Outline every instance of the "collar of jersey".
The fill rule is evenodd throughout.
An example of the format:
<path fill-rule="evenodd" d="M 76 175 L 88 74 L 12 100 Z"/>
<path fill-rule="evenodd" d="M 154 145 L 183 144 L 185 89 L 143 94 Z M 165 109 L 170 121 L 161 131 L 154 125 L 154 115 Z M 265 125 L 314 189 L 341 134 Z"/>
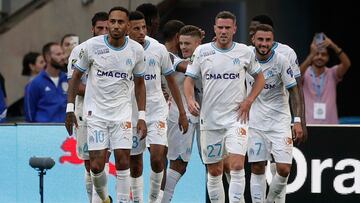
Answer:
<path fill-rule="evenodd" d="M 121 47 L 113 47 L 108 41 L 108 35 L 104 35 L 104 41 L 107 46 L 113 50 L 118 51 L 120 51 L 124 49 L 128 43 L 128 37 L 125 37 L 125 42 L 123 46 Z"/>
<path fill-rule="evenodd" d="M 272 48 L 272 50 L 275 50 L 278 46 L 278 42 L 274 42 Z"/>
<path fill-rule="evenodd" d="M 145 50 L 149 47 L 150 43 L 150 41 L 149 40 L 145 40 L 144 49 Z"/>
<path fill-rule="evenodd" d="M 212 42 L 211 44 L 214 49 L 220 52 L 224 52 L 223 53 L 230 51 L 235 47 L 235 43 L 233 42 L 232 41 L 232 46 L 231 47 L 227 49 L 223 49 L 216 47 L 215 42 Z"/>
<path fill-rule="evenodd" d="M 273 58 L 275 51 L 273 50 L 270 51 L 272 52 L 269 58 L 265 60 L 261 60 L 257 59 L 259 63 L 263 64 L 268 62 Z"/>

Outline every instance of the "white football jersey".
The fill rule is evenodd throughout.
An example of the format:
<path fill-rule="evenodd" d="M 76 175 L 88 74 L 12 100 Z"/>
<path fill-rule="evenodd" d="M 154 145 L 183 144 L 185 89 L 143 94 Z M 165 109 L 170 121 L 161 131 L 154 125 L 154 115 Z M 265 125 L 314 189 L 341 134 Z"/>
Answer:
<path fill-rule="evenodd" d="M 83 47 L 79 54 L 79 59 L 76 64 L 76 68 L 84 72 L 88 70 L 88 76 L 87 85 L 85 93 L 84 106 L 84 113 L 88 119 L 92 117 L 112 121 L 130 121 L 132 113 L 131 96 L 131 92 L 133 89 L 133 77 L 143 77 L 145 72 L 144 57 L 144 51 L 141 45 L 125 36 L 125 44 L 121 47 L 117 48 L 110 45 L 107 39 L 108 35 L 104 35 L 91 38 L 83 43 Z"/>
<path fill-rule="evenodd" d="M 174 74 L 175 79 L 180 91 L 182 102 L 184 106 L 186 113 L 188 119 L 190 119 L 190 122 L 193 123 L 198 123 L 199 118 L 194 116 L 189 112 L 187 102 L 184 93 L 184 84 L 185 74 L 181 72 L 176 71 Z M 173 98 L 170 103 L 169 114 L 169 120 L 175 123 L 177 123 L 179 118 L 179 111 L 176 103 Z M 170 53 L 174 59 L 173 66 L 173 67 L 175 71 L 177 67 L 181 62 L 185 61 L 179 57 L 171 53 Z"/>
<path fill-rule="evenodd" d="M 67 68 L 68 72 L 67 73 L 68 79 L 71 79 L 75 66 L 76 62 L 78 61 L 78 57 L 81 49 L 82 49 L 83 44 L 81 44 L 81 46 L 79 45 L 75 47 L 74 48 L 71 53 L 68 60 L 69 62 Z M 83 109 L 84 97 L 79 95 L 77 95 L 75 101 L 75 114 L 78 116 L 83 116 Z M 81 81 L 84 85 L 86 85 L 87 75 L 86 71 L 82 76 Z"/>
<path fill-rule="evenodd" d="M 294 77 L 297 78 L 301 76 L 301 74 L 298 61 L 297 56 L 295 52 L 292 48 L 287 45 L 277 42 L 276 41 L 273 45 L 272 49 L 281 54 L 285 56 L 289 62 L 291 67 L 294 74 Z"/>
<path fill-rule="evenodd" d="M 289 62 L 286 57 L 276 51 L 272 51 L 272 55 L 265 61 L 259 61 L 262 70 L 265 78 L 265 86 L 257 98 L 253 103 L 250 109 L 249 122 L 249 127 L 261 130 L 268 131 L 270 130 L 287 131 L 291 123 L 291 118 L 289 102 L 289 96 L 287 89 L 297 85 L 296 81 Z M 247 78 L 246 79 L 249 93 L 254 82 L 253 77 L 247 74 Z"/>
<path fill-rule="evenodd" d="M 168 51 L 166 50 L 165 46 L 153 39 L 147 36 L 145 39 L 144 53 L 145 57 L 145 72 L 144 76 L 146 88 L 146 121 L 149 122 L 162 120 L 163 121 L 167 119 L 168 115 L 168 107 L 161 88 L 161 75 L 168 76 L 174 72 Z M 134 113 L 132 120 L 134 127 L 138 119 L 137 114 L 138 113 Z M 133 111 L 137 112 L 137 105 L 135 97 L 133 97 Z"/>
<path fill-rule="evenodd" d="M 202 77 L 203 96 L 200 114 L 200 125 L 202 130 L 213 130 L 227 128 L 236 124 L 238 116 L 237 109 L 239 105 L 246 97 L 245 77 L 247 72 L 254 76 L 262 70 L 255 59 L 255 55 L 253 51 L 245 45 L 234 42 L 230 49 L 220 49 L 212 42 L 197 47 L 187 68 L 186 75 L 196 79 Z"/>

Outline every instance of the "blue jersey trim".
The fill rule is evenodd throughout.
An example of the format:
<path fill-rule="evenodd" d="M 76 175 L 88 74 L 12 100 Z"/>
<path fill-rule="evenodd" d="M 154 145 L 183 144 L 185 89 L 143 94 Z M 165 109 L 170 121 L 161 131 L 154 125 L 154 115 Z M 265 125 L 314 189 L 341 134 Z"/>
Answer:
<path fill-rule="evenodd" d="M 84 72 L 88 69 L 82 68 L 79 66 L 75 64 L 74 63 L 75 68 L 82 72 Z"/>
<path fill-rule="evenodd" d="M 119 47 L 114 47 L 109 43 L 108 39 L 108 35 L 104 35 L 104 41 L 107 46 L 113 50 L 117 51 L 121 51 L 122 50 L 127 46 L 128 42 L 128 37 L 125 37 L 125 42 L 123 46 Z"/>
<path fill-rule="evenodd" d="M 165 76 L 166 76 L 170 75 L 175 72 L 171 67 L 170 70 L 165 73 L 162 74 Z"/>
<path fill-rule="evenodd" d="M 216 47 L 215 42 L 212 42 L 211 45 L 214 49 L 220 52 L 225 53 L 230 51 L 235 47 L 235 43 L 233 41 L 231 47 L 227 49 L 223 49 Z"/>
<path fill-rule="evenodd" d="M 259 63 L 263 64 L 269 62 L 271 59 L 272 61 L 273 55 L 274 57 L 275 51 L 273 50 L 271 50 L 272 52 L 269 58 L 265 60 L 263 60 L 257 59 Z"/>
<path fill-rule="evenodd" d="M 144 50 L 146 50 L 150 45 L 150 41 L 149 40 L 145 40 L 144 46 Z"/>
<path fill-rule="evenodd" d="M 133 75 L 136 77 L 144 77 L 145 73 L 145 70 L 144 72 L 136 74 L 134 73 Z"/>
<path fill-rule="evenodd" d="M 184 61 L 185 60 L 179 60 L 179 61 L 173 64 L 174 71 L 175 69 L 177 72 L 177 68 L 180 63 Z"/>
<path fill-rule="evenodd" d="M 278 42 L 274 42 L 272 48 L 272 50 L 275 50 L 278 46 Z"/>
<path fill-rule="evenodd" d="M 198 79 L 198 76 L 195 75 L 188 72 L 186 72 L 185 75 L 195 79 Z"/>
<path fill-rule="evenodd" d="M 295 82 L 292 83 L 286 86 L 287 89 L 289 89 L 297 85 L 297 83 Z"/>

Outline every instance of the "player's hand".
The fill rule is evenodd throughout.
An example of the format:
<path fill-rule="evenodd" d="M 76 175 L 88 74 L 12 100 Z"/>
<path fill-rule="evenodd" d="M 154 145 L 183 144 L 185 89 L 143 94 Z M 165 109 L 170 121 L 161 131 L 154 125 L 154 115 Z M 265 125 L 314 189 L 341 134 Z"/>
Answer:
<path fill-rule="evenodd" d="M 238 122 L 240 119 L 241 123 L 247 123 L 249 119 L 249 111 L 252 104 L 252 102 L 250 100 L 246 99 L 241 102 L 240 103 L 237 109 L 236 109 L 238 113 Z"/>
<path fill-rule="evenodd" d="M 74 113 L 75 112 L 70 112 L 66 113 L 66 115 L 65 126 L 70 137 L 71 136 L 73 135 L 73 126 L 75 123 L 75 127 L 78 128 L 78 125 L 76 117 Z"/>
<path fill-rule="evenodd" d="M 294 143 L 299 144 L 302 142 L 303 142 L 304 136 L 303 137 L 303 132 L 301 123 L 294 123 L 292 131 L 293 131 L 293 137 Z"/>
<path fill-rule="evenodd" d="M 147 129 L 146 122 L 144 120 L 140 119 L 138 119 L 137 126 L 137 132 L 140 136 L 140 140 L 144 139 L 147 135 Z"/>
<path fill-rule="evenodd" d="M 188 130 L 188 128 L 189 124 L 188 119 L 185 112 L 184 113 L 180 113 L 179 118 L 179 126 L 180 132 L 181 130 L 184 135 Z"/>
<path fill-rule="evenodd" d="M 188 109 L 191 114 L 195 116 L 199 116 L 200 112 L 200 105 L 194 100 L 188 100 Z"/>

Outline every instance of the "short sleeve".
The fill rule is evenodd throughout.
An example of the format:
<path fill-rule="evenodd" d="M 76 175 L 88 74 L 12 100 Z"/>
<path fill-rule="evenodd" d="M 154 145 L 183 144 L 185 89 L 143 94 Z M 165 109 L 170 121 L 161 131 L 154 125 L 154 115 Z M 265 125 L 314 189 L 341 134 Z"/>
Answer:
<path fill-rule="evenodd" d="M 284 60 L 281 60 L 279 66 L 280 64 L 281 70 L 281 79 L 283 83 L 287 89 L 291 88 L 297 85 L 292 68 L 289 62 L 286 58 L 281 58 Z"/>
<path fill-rule="evenodd" d="M 141 46 L 141 49 L 137 49 L 136 54 L 136 60 L 135 65 L 133 71 L 134 76 L 137 77 L 143 77 L 145 73 L 145 65 L 144 61 L 145 61 L 144 55 L 144 51 Z"/>
<path fill-rule="evenodd" d="M 288 59 L 293 72 L 295 78 L 297 78 L 301 76 L 301 74 L 298 61 L 297 56 L 294 50 L 292 48 L 291 51 L 289 53 Z"/>
<path fill-rule="evenodd" d="M 201 47 L 197 47 L 199 48 L 196 48 L 193 54 L 190 59 L 189 64 L 187 67 L 187 69 L 185 75 L 190 77 L 194 79 L 197 79 L 201 77 L 201 71 L 200 67 L 201 63 L 200 50 Z"/>
<path fill-rule="evenodd" d="M 82 45 L 80 50 L 79 51 L 77 55 L 77 60 L 74 66 L 82 72 L 84 72 L 88 70 L 89 68 L 89 55 L 88 57 L 89 50 L 88 41 L 86 41 L 81 44 Z"/>
<path fill-rule="evenodd" d="M 170 75 L 175 72 L 173 68 L 173 67 L 170 56 L 165 47 L 162 47 L 161 56 L 162 59 L 160 63 L 161 63 L 161 67 L 162 73 L 165 77 L 166 76 Z"/>
<path fill-rule="evenodd" d="M 77 64 L 79 52 L 80 48 L 80 46 L 76 46 L 72 51 L 70 55 L 68 60 L 67 71 L 67 76 L 69 80 L 70 78 L 71 80 L 72 76 L 75 66 L 76 62 Z"/>
<path fill-rule="evenodd" d="M 250 59 L 248 64 L 246 65 L 247 71 L 250 75 L 254 77 L 260 72 L 261 72 L 261 68 L 259 63 L 258 62 L 255 57 L 255 53 L 251 51 L 250 54 Z"/>

